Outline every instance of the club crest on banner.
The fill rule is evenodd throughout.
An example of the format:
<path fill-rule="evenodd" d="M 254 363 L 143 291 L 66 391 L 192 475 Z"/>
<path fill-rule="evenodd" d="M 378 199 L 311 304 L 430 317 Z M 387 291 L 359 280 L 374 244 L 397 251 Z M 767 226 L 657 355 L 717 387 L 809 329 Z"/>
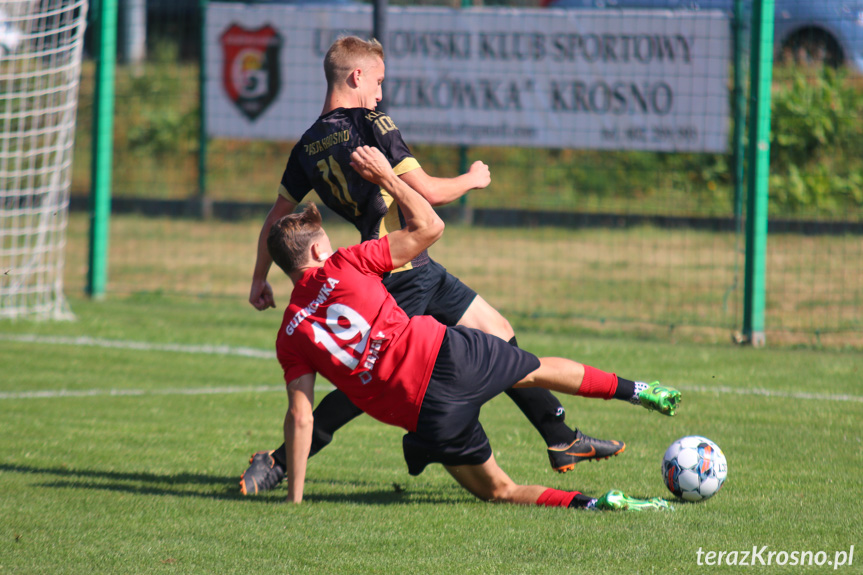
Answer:
<path fill-rule="evenodd" d="M 247 118 L 254 120 L 262 114 L 275 99 L 280 89 L 279 55 L 282 44 L 282 38 L 270 24 L 252 31 L 233 23 L 221 36 L 224 57 L 223 78 L 223 86 L 228 97 Z"/>

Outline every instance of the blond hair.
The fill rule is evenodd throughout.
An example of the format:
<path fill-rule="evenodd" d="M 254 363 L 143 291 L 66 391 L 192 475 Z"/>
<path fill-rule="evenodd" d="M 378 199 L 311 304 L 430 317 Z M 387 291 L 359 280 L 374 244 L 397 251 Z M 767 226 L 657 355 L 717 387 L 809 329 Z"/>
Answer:
<path fill-rule="evenodd" d="M 384 61 L 384 53 L 382 45 L 375 38 L 367 41 L 355 36 L 341 36 L 330 47 L 324 59 L 324 70 L 328 87 L 332 87 L 344 80 L 355 68 L 362 68 L 367 65 L 369 59 L 379 58 Z"/>

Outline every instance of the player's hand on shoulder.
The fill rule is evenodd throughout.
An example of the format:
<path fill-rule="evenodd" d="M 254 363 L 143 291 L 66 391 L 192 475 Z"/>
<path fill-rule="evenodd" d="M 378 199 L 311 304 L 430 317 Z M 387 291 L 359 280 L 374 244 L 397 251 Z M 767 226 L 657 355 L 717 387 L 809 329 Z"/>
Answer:
<path fill-rule="evenodd" d="M 392 168 L 389 162 L 383 154 L 378 148 L 367 146 L 361 146 L 352 151 L 350 166 L 364 178 L 376 184 L 380 185 L 385 177 L 393 174 Z"/>
<path fill-rule="evenodd" d="M 468 173 L 474 178 L 474 189 L 480 189 L 488 187 L 491 181 L 490 169 L 483 161 L 475 161 L 471 166 Z"/>

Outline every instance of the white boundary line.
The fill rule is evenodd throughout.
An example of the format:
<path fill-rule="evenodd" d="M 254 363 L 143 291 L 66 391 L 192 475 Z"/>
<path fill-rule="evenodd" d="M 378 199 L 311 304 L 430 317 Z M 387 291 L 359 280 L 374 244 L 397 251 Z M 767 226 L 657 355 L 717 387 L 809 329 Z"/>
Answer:
<path fill-rule="evenodd" d="M 728 394 L 761 396 L 772 398 L 781 398 L 826 401 L 855 402 L 859 402 L 863 403 L 863 396 L 859 396 L 843 394 L 822 394 L 806 392 L 795 392 L 761 389 L 735 388 L 724 386 L 677 386 L 682 391 L 690 391 L 700 393 Z"/>
<path fill-rule="evenodd" d="M 139 389 L 52 389 L 37 391 L 14 391 L 0 392 L 0 400 L 9 399 L 51 399 L 61 397 L 135 397 L 159 395 L 210 395 L 244 393 L 263 393 L 283 390 L 279 384 L 267 385 L 220 387 L 196 387 L 184 389 L 153 389 L 149 390 Z M 738 395 L 752 395 L 770 398 L 795 399 L 803 399 L 811 401 L 834 401 L 863 403 L 863 397 L 856 395 L 829 395 L 818 393 L 775 391 L 767 389 L 741 389 L 730 387 L 680 386 L 680 391 L 692 391 L 698 393 L 711 393 L 719 395 L 733 394 Z M 333 391 L 333 385 L 315 385 L 315 391 Z"/>
<path fill-rule="evenodd" d="M 93 338 L 86 336 L 73 337 L 59 336 L 44 336 L 32 334 L 0 334 L 0 341 L 102 347 L 107 348 L 136 350 L 247 357 L 265 359 L 275 359 L 275 352 L 253 348 L 225 346 L 170 344 L 157 344 L 142 342 Z M 194 395 L 225 394 L 272 391 L 282 389 L 280 385 L 266 386 L 177 389 L 153 390 L 55 390 L 8 392 L 0 392 L 0 399 L 18 399 L 72 397 L 169 395 Z M 776 398 L 863 403 L 863 396 L 840 394 L 822 394 L 806 392 L 794 392 L 760 389 L 736 388 L 724 386 L 679 386 L 680 390 L 701 393 L 747 395 Z M 316 391 L 330 390 L 333 386 L 316 386 Z"/>
<path fill-rule="evenodd" d="M 145 351 L 155 351 L 245 357 L 267 359 L 276 359 L 275 351 L 270 351 L 254 348 L 226 346 L 174 344 L 158 344 L 143 342 L 104 339 L 85 336 L 72 337 L 60 336 L 46 336 L 30 334 L 0 334 L 0 341 L 9 341 L 23 343 L 32 343 L 96 347 Z"/>
<path fill-rule="evenodd" d="M 27 399 L 109 396 L 121 397 L 132 396 L 161 395 L 204 395 L 224 393 L 259 392 L 272 391 L 277 386 L 265 386 L 243 387 L 234 387 L 176 389 L 152 390 L 128 389 L 130 390 L 117 389 L 55 390 L 31 391 L 0 393 L 0 399 Z"/>
<path fill-rule="evenodd" d="M 0 400 L 19 399 L 36 399 L 94 397 L 106 396 L 121 397 L 174 395 L 188 395 L 186 396 L 248 393 L 283 392 L 282 387 L 278 384 L 269 385 L 217 387 L 213 388 L 180 388 L 156 390 L 123 389 L 58 390 L 0 392 Z M 803 392 L 788 392 L 760 389 L 733 388 L 724 386 L 679 386 L 680 391 L 703 393 L 749 395 L 771 398 L 801 399 L 805 400 L 851 402 L 863 403 L 863 396 L 818 394 Z M 333 385 L 320 384 L 315 386 L 315 391 L 332 391 Z"/>
<path fill-rule="evenodd" d="M 181 395 L 189 396 L 202 395 L 276 392 L 284 393 L 284 388 L 277 383 L 271 385 L 245 386 L 238 386 L 207 388 L 199 388 L 148 390 L 132 389 L 125 390 L 121 389 L 59 390 L 24 391 L 16 392 L 0 392 L 0 400 L 27 399 L 75 398 L 86 397 L 129 397 L 152 396 Z M 330 391 L 335 388 L 330 385 L 315 385 L 315 391 Z"/>

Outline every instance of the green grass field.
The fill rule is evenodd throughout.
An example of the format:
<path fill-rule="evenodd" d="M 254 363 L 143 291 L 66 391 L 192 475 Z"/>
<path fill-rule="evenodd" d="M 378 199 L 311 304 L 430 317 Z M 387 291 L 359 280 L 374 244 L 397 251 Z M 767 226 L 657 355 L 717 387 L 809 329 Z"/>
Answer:
<path fill-rule="evenodd" d="M 698 565 L 698 551 L 742 551 L 768 546 L 767 552 L 826 552 L 819 558 L 832 561 L 855 545 L 853 564 L 838 567 L 838 573 L 863 572 L 863 539 L 860 471 L 863 465 L 863 398 L 860 354 L 792 349 L 754 349 L 649 341 L 599 335 L 566 336 L 520 331 L 519 343 L 541 355 L 562 355 L 637 378 L 658 378 L 685 391 L 680 415 L 668 419 L 619 402 L 564 397 L 569 422 L 590 434 L 626 440 L 626 453 L 609 461 L 582 465 L 561 476 L 550 471 L 539 436 L 507 398 L 497 398 L 481 416 L 501 466 L 516 480 L 597 494 L 616 487 L 638 496 L 667 496 L 658 470 L 664 449 L 679 436 L 701 433 L 719 443 L 728 457 L 730 472 L 718 496 L 702 504 L 677 504 L 674 513 L 619 514 L 485 504 L 470 497 L 437 465 L 416 478 L 409 477 L 401 457 L 400 431 L 361 416 L 340 432 L 332 445 L 311 460 L 304 505 L 283 505 L 284 488 L 251 499 L 239 496 L 236 483 L 252 451 L 278 446 L 286 401 L 276 360 L 232 354 L 239 347 L 270 352 L 279 316 L 275 311 L 261 314 L 236 299 L 177 297 L 152 292 L 95 302 L 72 299 L 78 321 L 65 323 L 2 322 L 0 330 L 0 574 L 122 573 L 423 573 L 741 573 L 751 567 Z M 833 566 L 781 566 L 774 564 L 754 569 L 772 573 L 828 572 Z"/>
<path fill-rule="evenodd" d="M 598 495 L 614 487 L 639 497 L 670 496 L 662 482 L 659 463 L 668 444 L 684 435 L 703 434 L 721 445 L 729 462 L 729 478 L 717 497 L 697 505 L 675 501 L 674 513 L 606 513 L 484 504 L 474 499 L 437 465 L 411 478 L 401 457 L 401 431 L 361 416 L 338 433 L 333 444 L 311 460 L 304 505 L 284 505 L 284 487 L 251 499 L 240 495 L 236 484 L 252 452 L 279 445 L 286 400 L 279 368 L 271 354 L 280 315 L 254 312 L 245 301 L 260 221 L 225 223 L 113 216 L 108 294 L 103 303 L 80 299 L 86 271 L 88 216 L 72 214 L 64 280 L 76 322 L 0 321 L 0 575 L 77 574 L 518 574 L 863 573 L 863 362 L 860 324 L 861 244 L 856 236 L 770 235 L 767 318 L 771 348 L 756 350 L 727 343 L 740 324 L 741 248 L 733 234 L 644 227 L 616 230 L 543 228 L 480 230 L 451 225 L 432 254 L 513 320 L 522 346 L 538 354 L 565 356 L 636 379 L 659 379 L 684 391 L 683 407 L 670 419 L 619 402 L 563 397 L 568 422 L 595 436 L 625 440 L 627 451 L 613 460 L 581 465 L 565 476 L 551 472 L 540 437 L 510 401 L 499 397 L 483 410 L 482 420 L 501 466 L 517 481 Z M 713 216 L 732 214 L 728 158 L 555 150 L 511 150 L 471 149 L 471 157 L 492 165 L 494 186 L 470 196 L 470 206 L 553 210 Z M 184 63 L 145 71 L 120 70 L 114 195 L 187 199 L 197 188 L 196 66 Z M 290 149 L 289 143 L 213 141 L 209 153 L 209 198 L 270 201 Z M 800 215 L 855 216 L 859 203 L 851 193 L 823 206 L 806 194 L 843 183 L 861 157 L 844 141 L 822 149 L 839 168 L 801 176 Z M 92 63 L 85 63 L 72 189 L 79 195 L 89 188 Z M 415 151 L 430 174 L 455 176 L 456 150 L 420 145 Z M 706 565 L 708 552 L 734 553 L 738 563 L 755 547 L 770 565 Z M 355 230 L 333 225 L 335 244 L 356 242 Z M 788 564 L 803 552 L 822 565 Z M 785 200 L 779 213 L 797 215 L 795 203 Z M 273 284 L 282 297 L 289 282 L 279 277 Z M 329 388 L 320 381 L 319 400 Z"/>

